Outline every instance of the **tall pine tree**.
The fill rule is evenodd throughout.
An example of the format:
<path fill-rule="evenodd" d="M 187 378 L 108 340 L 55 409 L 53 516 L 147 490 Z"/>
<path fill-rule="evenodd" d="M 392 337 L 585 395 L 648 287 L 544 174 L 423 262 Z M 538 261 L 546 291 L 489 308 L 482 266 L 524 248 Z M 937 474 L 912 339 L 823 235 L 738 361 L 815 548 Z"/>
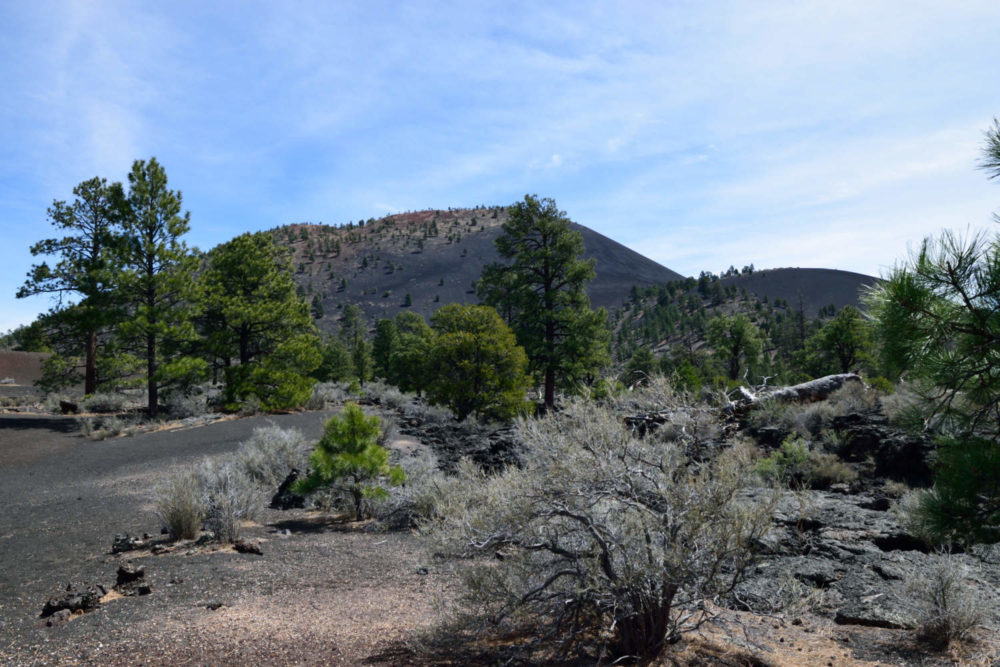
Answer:
<path fill-rule="evenodd" d="M 189 231 L 190 213 L 182 212 L 181 192 L 168 189 L 166 172 L 154 157 L 148 161 L 136 160 L 128 177 L 129 188 L 120 205 L 124 235 L 123 256 L 125 270 L 120 285 L 122 294 L 129 309 L 129 316 L 120 327 L 121 334 L 145 363 L 149 414 L 155 416 L 159 411 L 159 388 L 170 383 L 179 375 L 188 375 L 190 358 L 183 355 L 186 346 L 195 336 L 191 313 L 193 298 L 193 274 L 197 267 L 197 259 L 180 238 Z"/>
<path fill-rule="evenodd" d="M 583 239 L 564 212 L 559 211 L 554 200 L 526 195 L 524 201 L 512 205 L 501 236 L 496 240 L 497 251 L 507 263 L 487 265 L 477 287 L 480 297 L 505 317 L 528 355 L 531 372 L 543 382 L 545 407 L 554 406 L 556 389 L 573 390 L 584 380 L 610 362 L 608 349 L 610 338 L 605 310 L 592 310 L 584 287 L 595 276 L 595 262 L 582 259 Z"/>
<path fill-rule="evenodd" d="M 54 384 L 72 384 L 80 380 L 77 362 L 65 361 L 83 351 L 83 377 L 85 394 L 93 394 L 99 386 L 98 358 L 99 337 L 116 319 L 114 282 L 117 265 L 116 251 L 120 236 L 119 219 L 115 201 L 120 198 L 121 185 L 117 183 L 109 186 L 104 178 L 95 177 L 79 184 L 72 190 L 76 200 L 68 204 L 64 201 L 54 201 L 47 217 L 55 227 L 68 233 L 65 237 L 44 239 L 31 247 L 32 255 L 54 255 L 60 259 L 52 266 L 45 262 L 33 266 L 24 285 L 17 292 L 18 299 L 45 293 L 57 295 L 58 301 L 45 319 L 50 332 L 65 334 L 52 337 L 60 362 L 48 365 L 47 369 L 57 366 L 69 372 Z"/>
<path fill-rule="evenodd" d="M 320 346 L 306 301 L 297 295 L 288 251 L 276 245 L 272 236 L 266 233 L 247 233 L 216 247 L 209 253 L 207 267 L 200 281 L 201 321 L 207 348 L 215 361 L 224 367 L 227 403 L 232 405 L 251 395 L 256 395 L 267 409 L 290 408 L 305 401 L 313 383 L 307 376 L 321 361 Z"/>

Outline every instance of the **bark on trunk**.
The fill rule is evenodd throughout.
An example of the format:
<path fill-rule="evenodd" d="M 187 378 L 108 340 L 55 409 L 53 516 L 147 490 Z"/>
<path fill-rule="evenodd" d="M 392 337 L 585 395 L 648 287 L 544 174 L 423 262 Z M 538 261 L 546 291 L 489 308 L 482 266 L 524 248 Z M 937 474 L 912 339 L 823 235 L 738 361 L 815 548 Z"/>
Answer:
<path fill-rule="evenodd" d="M 85 366 L 85 395 L 89 395 L 95 393 L 96 389 L 96 362 L 97 340 L 97 335 L 96 331 L 91 331 L 88 336 Z"/>
<path fill-rule="evenodd" d="M 148 411 L 150 416 L 156 416 L 158 413 L 158 385 L 154 378 L 157 367 L 156 362 L 156 342 L 155 335 L 151 333 L 147 335 L 147 379 L 148 401 Z"/>

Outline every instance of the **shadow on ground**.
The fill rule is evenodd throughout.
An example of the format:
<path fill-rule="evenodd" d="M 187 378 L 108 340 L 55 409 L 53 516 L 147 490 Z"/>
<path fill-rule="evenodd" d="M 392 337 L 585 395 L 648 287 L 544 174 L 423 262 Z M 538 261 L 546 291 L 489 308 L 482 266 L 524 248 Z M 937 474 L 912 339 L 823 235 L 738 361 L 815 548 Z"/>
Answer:
<path fill-rule="evenodd" d="M 59 433 L 70 434 L 77 432 L 80 428 L 75 420 L 62 418 L 50 417 L 0 416 L 0 431 L 7 430 L 34 430 L 41 429 Z"/>

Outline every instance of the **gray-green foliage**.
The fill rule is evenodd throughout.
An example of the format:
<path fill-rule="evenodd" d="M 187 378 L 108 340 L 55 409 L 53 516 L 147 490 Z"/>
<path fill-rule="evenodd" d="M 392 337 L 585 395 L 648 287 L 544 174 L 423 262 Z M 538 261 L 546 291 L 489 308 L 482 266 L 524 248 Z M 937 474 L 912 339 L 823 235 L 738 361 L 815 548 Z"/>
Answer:
<path fill-rule="evenodd" d="M 749 471 L 744 451 L 737 446 L 713 462 L 693 467 L 681 453 L 689 437 L 678 433 L 675 438 L 638 438 L 624 428 L 617 414 L 589 403 L 573 403 L 561 414 L 520 422 L 516 431 L 525 444 L 524 465 L 491 477 L 462 466 L 458 480 L 442 492 L 435 515 L 423 528 L 435 553 L 457 558 L 465 588 L 460 600 L 467 630 L 524 633 L 546 647 L 589 651 L 603 663 L 627 657 L 642 660 L 655 657 L 664 645 L 708 618 L 704 602 L 732 589 L 754 557 L 751 543 L 770 527 L 770 503 L 750 502 L 739 495 Z"/>
<path fill-rule="evenodd" d="M 171 474 L 154 488 L 154 512 L 173 539 L 194 539 L 201 529 L 206 513 L 205 497 L 199 475 L 191 468 Z"/>
<path fill-rule="evenodd" d="M 311 447 L 300 431 L 293 429 L 284 429 L 274 424 L 269 425 L 255 428 L 250 438 L 239 447 L 234 456 L 237 466 L 251 479 L 265 489 L 276 489 L 293 469 L 305 472 Z"/>
<path fill-rule="evenodd" d="M 174 539 L 193 539 L 204 523 L 218 541 L 233 542 L 240 537 L 242 521 L 252 520 L 263 503 L 293 468 L 303 469 L 308 459 L 309 447 L 300 432 L 271 425 L 255 429 L 251 437 L 232 454 L 205 459 L 196 465 L 174 472 L 154 488 L 155 513 Z"/>
<path fill-rule="evenodd" d="M 979 599 L 969 581 L 972 572 L 957 557 L 940 553 L 931 565 L 918 575 L 909 588 L 918 609 L 918 636 L 937 649 L 947 648 L 952 642 L 966 640 L 985 619 L 985 602 Z"/>
<path fill-rule="evenodd" d="M 262 503 L 263 496 L 261 487 L 244 471 L 237 461 L 230 458 L 205 459 L 196 471 L 202 488 L 206 515 L 206 525 L 218 541 L 230 543 L 235 541 L 241 536 L 241 522 L 253 519 Z"/>
<path fill-rule="evenodd" d="M 446 488 L 454 481 L 446 477 L 439 468 L 437 459 L 427 447 L 419 447 L 411 452 L 399 454 L 395 460 L 405 475 L 405 481 L 401 484 L 390 488 L 388 498 L 374 506 L 374 515 L 383 526 L 391 529 L 410 528 L 433 517 L 437 511 L 438 502 Z"/>
<path fill-rule="evenodd" d="M 86 412 L 106 413 L 119 412 L 123 411 L 129 404 L 129 399 L 126 395 L 119 393 L 97 393 L 85 397 L 81 404 L 82 409 Z"/>

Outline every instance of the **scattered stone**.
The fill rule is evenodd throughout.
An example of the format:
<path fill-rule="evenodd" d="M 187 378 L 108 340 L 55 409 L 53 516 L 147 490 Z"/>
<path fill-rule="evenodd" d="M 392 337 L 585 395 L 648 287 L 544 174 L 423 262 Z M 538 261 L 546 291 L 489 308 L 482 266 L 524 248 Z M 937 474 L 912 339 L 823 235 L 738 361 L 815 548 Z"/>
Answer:
<path fill-rule="evenodd" d="M 152 547 L 151 552 L 154 555 L 159 555 L 165 553 L 169 551 L 169 549 L 163 545 L 157 544 Z"/>
<path fill-rule="evenodd" d="M 138 567 L 129 562 L 120 566 L 117 572 L 116 588 L 131 584 L 145 577 L 145 572 L 143 567 Z"/>
<path fill-rule="evenodd" d="M 117 574 L 117 582 L 114 589 L 124 596 L 141 596 L 148 595 L 152 592 L 150 586 L 144 581 L 145 571 L 143 567 L 138 567 L 130 563 L 126 563 L 119 567 Z"/>
<path fill-rule="evenodd" d="M 144 540 L 126 534 L 115 534 L 111 552 L 114 554 L 135 550 L 145 546 Z"/>
<path fill-rule="evenodd" d="M 508 427 L 497 428 L 476 424 L 469 421 L 460 423 L 450 421 L 446 422 L 422 421 L 416 426 L 411 426 L 411 422 L 402 422 L 399 427 L 400 433 L 420 441 L 433 451 L 439 462 L 443 471 L 448 472 L 454 469 L 462 458 L 468 458 L 489 472 L 498 471 L 509 465 L 516 465 L 520 463 L 519 444 L 512 428 Z"/>
<path fill-rule="evenodd" d="M 297 469 L 293 469 L 281 484 L 271 500 L 270 505 L 271 509 L 286 510 L 298 508 L 304 508 L 306 500 L 304 496 L 294 493 L 291 489 L 292 484 L 298 479 L 300 474 Z"/>
<path fill-rule="evenodd" d="M 59 598 L 50 598 L 44 605 L 40 615 L 41 618 L 47 618 L 65 609 L 69 615 L 74 612 L 86 612 L 94 610 L 100 606 L 100 599 L 103 595 L 103 588 L 91 586 L 82 591 L 76 591 L 70 585 L 64 595 Z"/>
<path fill-rule="evenodd" d="M 254 542 L 253 543 L 242 540 L 238 540 L 233 544 L 233 548 L 240 553 L 262 555 L 262 551 L 258 543 Z"/>
<path fill-rule="evenodd" d="M 217 600 L 213 600 L 206 603 L 204 608 L 214 611 L 224 606 L 222 602 Z"/>
<path fill-rule="evenodd" d="M 834 619 L 835 623 L 843 625 L 855 625 L 893 629 L 911 629 L 916 626 L 913 618 L 888 601 L 884 595 L 879 595 L 869 599 L 861 600 L 837 611 Z"/>
<path fill-rule="evenodd" d="M 69 621 L 72 616 L 72 612 L 68 609 L 63 608 L 53 613 L 48 619 L 45 626 L 51 627 L 63 624 Z"/>
<path fill-rule="evenodd" d="M 427 567 L 419 567 L 415 572 L 419 575 L 426 575 L 430 572 L 429 571 Z"/>

